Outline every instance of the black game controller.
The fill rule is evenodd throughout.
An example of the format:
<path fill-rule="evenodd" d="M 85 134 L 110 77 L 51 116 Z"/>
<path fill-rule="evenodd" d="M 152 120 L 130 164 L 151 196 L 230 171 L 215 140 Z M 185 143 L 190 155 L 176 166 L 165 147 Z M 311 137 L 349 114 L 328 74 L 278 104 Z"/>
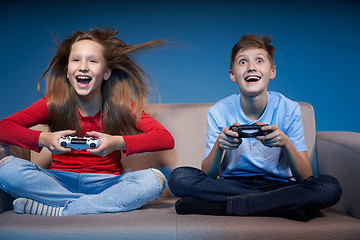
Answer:
<path fill-rule="evenodd" d="M 264 136 L 271 132 L 272 131 L 263 131 L 260 129 L 264 126 L 268 126 L 268 124 L 264 124 L 266 125 L 244 125 L 240 126 L 232 125 L 229 129 L 239 134 L 239 138 L 254 138 L 258 136 Z"/>

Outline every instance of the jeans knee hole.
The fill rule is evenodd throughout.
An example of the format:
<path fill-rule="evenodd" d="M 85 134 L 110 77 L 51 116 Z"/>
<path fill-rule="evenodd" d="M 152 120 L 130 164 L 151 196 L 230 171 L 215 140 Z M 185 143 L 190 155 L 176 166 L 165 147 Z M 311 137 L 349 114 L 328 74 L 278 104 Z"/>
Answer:
<path fill-rule="evenodd" d="M 162 172 L 157 169 L 152 169 L 153 171 L 156 175 L 158 179 L 159 183 L 161 186 L 162 187 L 164 187 L 165 183 L 165 177 Z"/>
<path fill-rule="evenodd" d="M 4 157 L 4 158 L 0 160 L 0 166 L 4 164 L 9 161 L 12 157 L 10 156 L 6 156 L 8 157 Z"/>

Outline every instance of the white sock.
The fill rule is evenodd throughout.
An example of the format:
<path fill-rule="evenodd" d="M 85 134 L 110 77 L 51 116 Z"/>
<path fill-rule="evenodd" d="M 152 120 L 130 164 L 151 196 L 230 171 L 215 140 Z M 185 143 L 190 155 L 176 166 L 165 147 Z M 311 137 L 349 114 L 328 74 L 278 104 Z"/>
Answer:
<path fill-rule="evenodd" d="M 44 204 L 30 199 L 24 198 L 18 198 L 13 201 L 14 211 L 15 212 L 21 214 L 25 214 L 23 213 L 35 215 L 50 216 L 61 216 L 61 213 L 64 207 L 56 207 Z"/>

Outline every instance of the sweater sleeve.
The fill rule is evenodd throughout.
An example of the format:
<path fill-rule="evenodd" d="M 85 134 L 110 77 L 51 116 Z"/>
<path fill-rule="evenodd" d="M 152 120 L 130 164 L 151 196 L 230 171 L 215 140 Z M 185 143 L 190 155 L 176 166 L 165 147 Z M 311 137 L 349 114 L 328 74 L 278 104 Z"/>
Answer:
<path fill-rule="evenodd" d="M 39 124 L 43 124 L 47 121 L 48 111 L 46 100 L 42 98 L 34 103 L 30 106 L 0 121 L 0 142 L 7 143 L 5 144 L 15 145 L 39 152 L 42 148 L 38 146 L 38 141 L 41 131 L 37 131 L 29 129 L 29 128 Z"/>
<path fill-rule="evenodd" d="M 164 127 L 158 122 L 147 114 L 143 113 L 140 120 L 138 124 L 138 129 L 143 133 L 135 135 L 123 136 L 125 143 L 126 147 L 126 151 L 123 153 L 128 156 L 135 153 L 139 153 L 157 151 L 164 150 L 173 149 L 175 144 L 173 137 L 168 130 Z"/>

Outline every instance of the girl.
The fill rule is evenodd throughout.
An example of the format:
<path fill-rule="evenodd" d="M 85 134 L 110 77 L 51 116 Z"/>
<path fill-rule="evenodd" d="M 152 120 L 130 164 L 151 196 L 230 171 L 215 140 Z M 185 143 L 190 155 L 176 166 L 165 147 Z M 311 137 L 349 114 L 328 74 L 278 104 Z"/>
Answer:
<path fill-rule="evenodd" d="M 0 187 L 5 191 L 17 199 L 13 202 L 15 212 L 55 216 L 127 211 L 139 208 L 147 203 L 156 199 L 160 196 L 165 186 L 165 176 L 156 169 L 143 170 L 124 174 L 121 162 L 122 153 L 126 155 L 137 153 L 170 149 L 174 147 L 173 137 L 165 128 L 143 111 L 149 92 L 148 77 L 141 68 L 130 59 L 129 55 L 142 49 L 161 44 L 163 41 L 152 41 L 134 46 L 128 45 L 116 37 L 117 31 L 110 29 L 94 29 L 86 32 L 78 31 L 60 44 L 46 71 L 39 80 L 38 90 L 42 79 L 46 77 L 46 96 L 39 100 L 29 107 L 5 119 L 0 122 L 0 142 L 23 147 L 39 152 L 44 146 L 51 151 L 53 160 L 49 169 L 43 169 L 28 161 L 11 156 L 0 160 Z M 77 150 L 61 147 L 58 138 L 72 134 L 82 137 L 86 134 L 100 139 L 100 146 L 95 149 Z M 38 124 L 47 124 L 51 132 L 41 132 L 27 129 Z"/>

